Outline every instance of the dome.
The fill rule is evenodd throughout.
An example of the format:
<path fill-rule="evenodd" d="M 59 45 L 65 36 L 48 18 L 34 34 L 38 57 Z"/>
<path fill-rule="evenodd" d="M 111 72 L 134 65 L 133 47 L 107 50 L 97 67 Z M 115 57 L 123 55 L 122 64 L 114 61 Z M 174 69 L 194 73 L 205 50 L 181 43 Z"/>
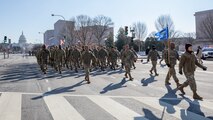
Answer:
<path fill-rule="evenodd" d="M 27 42 L 25 37 L 23 33 L 23 32 L 22 30 L 22 34 L 19 38 L 19 44 L 25 44 Z"/>

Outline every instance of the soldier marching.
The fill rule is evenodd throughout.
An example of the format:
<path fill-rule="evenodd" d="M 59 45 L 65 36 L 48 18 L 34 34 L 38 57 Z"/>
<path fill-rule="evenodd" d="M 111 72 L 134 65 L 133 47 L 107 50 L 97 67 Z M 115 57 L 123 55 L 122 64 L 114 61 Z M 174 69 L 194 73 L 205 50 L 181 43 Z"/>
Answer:
<path fill-rule="evenodd" d="M 75 72 L 79 72 L 80 69 L 84 69 L 85 73 L 85 80 L 89 84 L 91 81 L 89 75 L 93 68 L 95 70 L 100 69 L 100 71 L 104 71 L 110 69 L 115 71 L 118 67 L 120 62 L 120 69 L 124 68 L 125 70 L 124 78 L 129 78 L 130 82 L 134 79 L 131 73 L 131 68 L 135 69 L 136 67 L 134 63 L 138 58 L 137 54 L 132 47 L 130 50 L 129 45 L 123 46 L 123 49 L 119 52 L 116 47 L 107 48 L 103 46 L 82 46 L 84 47 L 76 46 L 70 46 L 63 49 L 61 45 L 57 46 L 52 46 L 48 50 L 44 44 L 36 53 L 37 62 L 40 67 L 41 71 L 45 74 L 47 73 L 48 65 L 56 70 L 60 74 L 62 74 L 62 70 L 66 69 L 65 68 L 73 70 L 73 67 Z M 165 85 L 170 85 L 171 83 L 169 81 L 172 76 L 174 80 L 178 89 L 185 95 L 184 88 L 189 85 L 193 93 L 193 98 L 195 99 L 202 100 L 203 98 L 197 94 L 197 87 L 194 76 L 195 71 L 197 66 L 203 69 L 203 70 L 207 70 L 207 67 L 203 66 L 197 59 L 192 50 L 192 45 L 187 43 L 185 47 L 186 51 L 179 59 L 178 53 L 175 49 L 175 43 L 169 43 L 168 48 L 163 51 L 163 55 L 161 60 L 165 60 L 165 62 L 168 68 L 168 72 L 165 78 Z M 157 64 L 157 60 L 161 58 L 156 49 L 156 46 L 153 45 L 151 50 L 149 52 L 147 58 L 148 63 L 151 60 L 152 67 L 149 74 L 155 73 L 155 77 L 159 75 L 156 68 Z M 177 76 L 176 75 L 175 66 L 177 63 L 180 59 L 179 66 L 179 72 L 182 76 L 183 72 L 187 80 L 181 85 Z"/>

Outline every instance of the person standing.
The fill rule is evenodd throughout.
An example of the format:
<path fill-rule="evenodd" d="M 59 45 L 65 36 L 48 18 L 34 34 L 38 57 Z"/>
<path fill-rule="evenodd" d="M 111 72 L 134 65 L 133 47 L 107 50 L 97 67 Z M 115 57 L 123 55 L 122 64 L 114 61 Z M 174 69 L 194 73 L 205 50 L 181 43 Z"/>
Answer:
<path fill-rule="evenodd" d="M 89 74 L 91 65 L 91 61 L 95 59 L 96 59 L 94 55 L 90 50 L 89 52 L 89 48 L 90 47 L 86 46 L 84 47 L 85 51 L 83 51 L 82 56 L 82 61 L 85 71 L 85 80 L 86 80 L 89 85 L 90 83 Z"/>
<path fill-rule="evenodd" d="M 185 47 L 186 50 L 185 53 L 181 56 L 179 66 L 179 72 L 182 76 L 183 72 L 186 78 L 186 81 L 180 86 L 177 88 L 182 92 L 183 96 L 185 94 L 184 89 L 184 87 L 187 87 L 189 85 L 193 93 L 193 99 L 202 100 L 203 98 L 197 94 L 197 87 L 194 76 L 194 73 L 196 69 L 196 65 L 197 66 L 201 68 L 205 71 L 207 70 L 207 67 L 206 67 L 202 65 L 197 61 L 196 57 L 193 52 L 192 49 L 192 45 L 190 44 L 186 44 Z"/>
<path fill-rule="evenodd" d="M 177 51 L 175 49 L 175 45 L 174 43 L 170 43 L 170 47 L 169 50 L 163 51 L 165 52 L 165 56 L 164 57 L 166 65 L 169 67 L 169 70 L 166 77 L 165 81 L 165 85 L 170 85 L 171 83 L 169 81 L 171 77 L 171 75 L 176 83 L 177 87 L 178 88 L 180 84 L 179 85 L 179 81 L 176 75 L 175 66 L 177 62 L 178 59 L 179 61 L 179 55 Z"/>
<path fill-rule="evenodd" d="M 149 50 L 147 62 L 149 62 L 150 58 L 152 62 L 152 67 L 150 71 L 151 75 L 152 74 L 154 73 L 152 72 L 154 69 L 155 75 L 156 76 L 160 75 L 157 73 L 157 71 L 156 67 L 158 58 L 160 59 L 160 56 L 157 51 L 155 46 L 153 44 L 152 49 L 150 52 Z"/>
<path fill-rule="evenodd" d="M 202 59 L 202 49 L 199 45 L 197 51 L 196 55 L 199 63 L 202 64 L 203 64 L 201 57 Z"/>

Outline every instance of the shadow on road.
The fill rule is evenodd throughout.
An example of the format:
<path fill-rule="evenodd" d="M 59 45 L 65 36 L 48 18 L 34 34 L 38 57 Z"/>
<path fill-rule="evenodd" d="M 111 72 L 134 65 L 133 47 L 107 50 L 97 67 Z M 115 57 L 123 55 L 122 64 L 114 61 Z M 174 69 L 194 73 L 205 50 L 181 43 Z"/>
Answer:
<path fill-rule="evenodd" d="M 204 112 L 201 111 L 200 104 L 198 100 L 193 100 L 193 101 L 188 98 L 184 96 L 182 96 L 184 100 L 188 102 L 189 103 L 189 107 L 185 110 L 186 109 L 182 109 L 180 110 L 181 114 L 181 119 L 184 120 L 188 120 L 193 118 L 194 117 L 193 114 L 190 114 L 191 112 L 199 115 L 205 117 L 205 113 L 204 115 Z M 213 117 L 206 117 L 207 118 L 212 119 Z"/>
<path fill-rule="evenodd" d="M 109 91 L 115 90 L 120 88 L 127 87 L 126 84 L 124 87 L 123 85 L 127 82 L 124 77 L 121 81 L 122 82 L 117 83 L 113 84 L 115 83 L 111 83 L 105 87 L 103 89 L 100 93 L 100 94 L 104 94 Z"/>
<path fill-rule="evenodd" d="M 155 80 L 155 76 L 151 75 L 150 76 L 150 77 L 146 79 L 142 78 L 144 79 L 141 80 L 142 86 L 149 86 L 147 85 L 153 82 L 156 82 L 158 80 Z"/>
<path fill-rule="evenodd" d="M 173 114 L 177 111 L 174 109 L 174 106 L 179 104 L 180 103 L 182 99 L 178 98 L 177 99 L 176 91 L 178 90 L 174 89 L 174 91 L 169 85 L 165 85 L 167 89 L 167 92 L 164 96 L 159 99 L 159 104 L 164 107 L 164 111 L 163 109 L 161 119 L 163 119 L 165 111 L 166 109 L 167 113 L 172 114 Z"/>
<path fill-rule="evenodd" d="M 66 87 L 62 87 L 54 89 L 50 91 L 46 92 L 43 94 L 39 96 L 32 98 L 32 100 L 35 100 L 43 98 L 45 96 L 49 96 L 50 95 L 63 93 L 68 92 L 72 92 L 76 91 L 72 89 L 80 86 L 81 86 L 85 84 L 86 84 L 88 83 L 83 83 L 84 81 L 85 80 L 81 81 L 71 86 Z"/>

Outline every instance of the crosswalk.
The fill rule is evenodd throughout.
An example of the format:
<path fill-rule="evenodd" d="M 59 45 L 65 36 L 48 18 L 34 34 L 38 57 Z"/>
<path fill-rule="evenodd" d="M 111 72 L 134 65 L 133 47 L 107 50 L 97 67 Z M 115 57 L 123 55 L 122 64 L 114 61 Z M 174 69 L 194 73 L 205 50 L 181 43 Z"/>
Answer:
<path fill-rule="evenodd" d="M 24 120 L 28 119 L 37 120 L 43 119 L 48 120 L 98 120 L 135 120 L 162 119 L 166 120 L 170 119 L 174 120 L 178 119 L 197 120 L 208 120 L 212 119 L 213 113 L 213 103 L 211 100 L 199 101 L 193 101 L 188 98 L 167 98 L 145 97 L 123 96 L 115 96 L 93 95 L 84 95 L 62 94 L 51 94 L 29 93 L 20 93 L 8 92 L 0 93 L 0 120 Z M 42 117 L 42 115 L 46 115 L 46 117 Z M 133 108 L 128 106 L 133 106 Z M 206 114 L 202 114 L 205 112 Z"/>

